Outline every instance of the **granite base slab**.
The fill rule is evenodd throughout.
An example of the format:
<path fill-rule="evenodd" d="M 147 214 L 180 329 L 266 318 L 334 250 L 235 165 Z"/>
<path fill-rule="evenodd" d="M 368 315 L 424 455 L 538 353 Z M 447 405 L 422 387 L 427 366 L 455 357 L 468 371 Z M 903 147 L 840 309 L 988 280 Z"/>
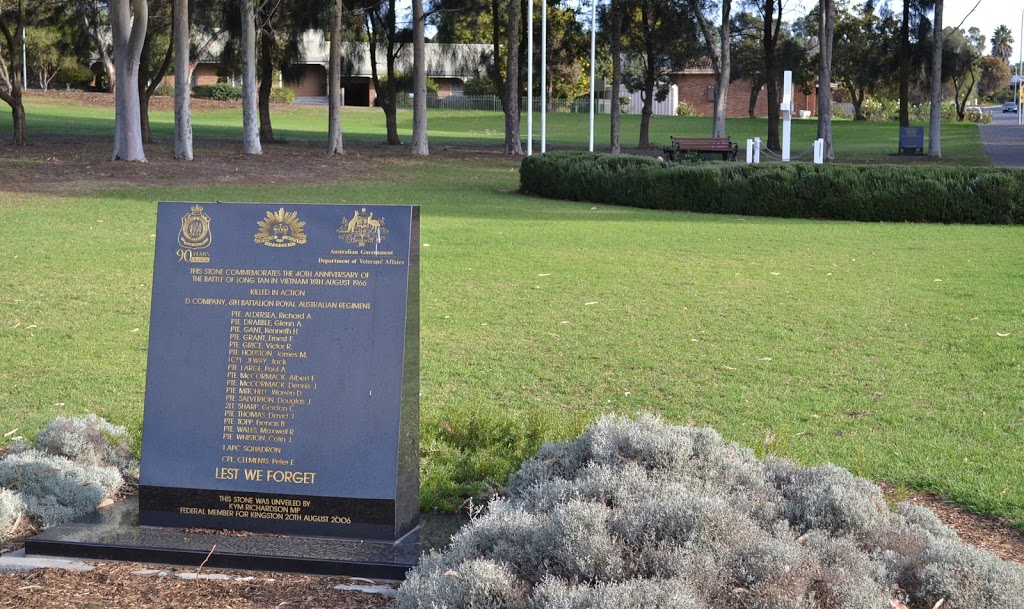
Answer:
<path fill-rule="evenodd" d="M 454 516 L 422 514 L 420 526 L 397 542 L 367 541 L 326 537 L 264 535 L 144 526 L 138 524 L 138 498 L 133 497 L 97 511 L 75 522 L 56 526 L 26 540 L 25 548 L 27 555 L 172 564 L 198 567 L 209 556 L 204 568 L 228 568 L 360 577 L 374 579 L 401 580 L 424 552 L 445 547 L 464 521 Z"/>

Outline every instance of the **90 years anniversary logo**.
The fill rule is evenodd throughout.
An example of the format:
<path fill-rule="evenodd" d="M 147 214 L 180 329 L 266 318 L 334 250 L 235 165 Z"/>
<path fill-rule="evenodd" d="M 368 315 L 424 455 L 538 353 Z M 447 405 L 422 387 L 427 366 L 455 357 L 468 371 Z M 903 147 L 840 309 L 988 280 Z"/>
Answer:
<path fill-rule="evenodd" d="M 382 243 L 388 234 L 384 217 L 373 219 L 373 212 L 368 213 L 365 207 L 360 211 L 356 210 L 351 218 L 343 217 L 341 227 L 337 230 L 340 238 L 352 244 L 364 247 L 369 243 L 376 244 Z"/>
<path fill-rule="evenodd" d="M 305 244 L 307 240 L 304 230 L 305 222 L 299 220 L 297 212 L 286 212 L 282 207 L 276 212 L 268 211 L 265 218 L 258 222 L 259 231 L 254 236 L 255 242 L 271 247 L 292 247 L 296 245 Z"/>
<path fill-rule="evenodd" d="M 177 251 L 178 260 L 191 263 L 209 262 L 209 251 L 200 251 L 210 246 L 212 242 L 211 221 L 209 216 L 203 210 L 202 206 L 194 205 L 189 213 L 182 217 L 178 238 L 178 243 L 180 247 Z"/>

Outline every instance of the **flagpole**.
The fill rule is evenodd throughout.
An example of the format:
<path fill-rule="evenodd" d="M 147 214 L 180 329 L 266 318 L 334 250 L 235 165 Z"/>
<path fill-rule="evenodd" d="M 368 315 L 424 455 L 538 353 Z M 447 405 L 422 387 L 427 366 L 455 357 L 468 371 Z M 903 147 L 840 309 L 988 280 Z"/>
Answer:
<path fill-rule="evenodd" d="M 541 117 L 541 136 L 540 151 L 542 154 L 546 152 L 546 117 L 547 95 L 547 0 L 542 0 L 542 27 L 541 56 L 541 107 L 540 111 Z"/>
<path fill-rule="evenodd" d="M 591 25 L 591 43 L 590 66 L 590 95 L 589 100 L 590 104 L 589 123 L 589 151 L 594 152 L 594 134 L 595 112 L 595 74 L 596 52 L 596 8 L 597 0 L 592 0 Z"/>
<path fill-rule="evenodd" d="M 527 0 L 528 8 L 528 65 L 527 88 L 527 123 L 528 139 L 527 155 L 532 157 L 533 151 L 533 82 L 534 60 L 534 15 L 533 0 Z"/>

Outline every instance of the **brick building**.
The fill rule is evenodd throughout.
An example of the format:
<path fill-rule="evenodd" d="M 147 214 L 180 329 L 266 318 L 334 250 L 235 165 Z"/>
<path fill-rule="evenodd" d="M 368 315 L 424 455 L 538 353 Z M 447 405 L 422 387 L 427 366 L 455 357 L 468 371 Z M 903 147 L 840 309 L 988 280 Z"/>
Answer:
<path fill-rule="evenodd" d="M 713 116 L 714 99 L 717 82 L 709 59 L 703 57 L 680 72 L 672 74 L 672 79 L 678 89 L 678 101 L 687 103 L 699 116 Z M 749 80 L 734 80 L 729 87 L 727 102 L 727 118 L 744 118 L 749 116 L 751 85 Z M 798 86 L 793 87 L 794 117 L 801 116 L 801 111 L 808 112 L 807 116 L 815 116 L 817 102 L 816 87 L 812 88 L 811 95 L 805 95 Z M 763 86 L 758 95 L 753 115 L 762 118 L 767 116 L 767 90 Z"/>

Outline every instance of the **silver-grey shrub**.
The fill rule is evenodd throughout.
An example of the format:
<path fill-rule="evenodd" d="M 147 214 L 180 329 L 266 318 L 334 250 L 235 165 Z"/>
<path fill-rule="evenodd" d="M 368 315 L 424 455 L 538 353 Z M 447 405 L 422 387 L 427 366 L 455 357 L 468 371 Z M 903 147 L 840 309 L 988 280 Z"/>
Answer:
<path fill-rule="evenodd" d="M 82 465 L 105 466 L 116 467 L 125 477 L 137 477 L 138 464 L 135 459 L 129 435 L 124 426 L 117 426 L 94 414 L 89 414 L 84 417 L 71 417 L 57 416 L 44 427 L 37 435 L 33 445 L 37 450 L 54 455 L 62 456 Z"/>
<path fill-rule="evenodd" d="M 115 493 L 122 485 L 124 480 L 116 468 L 75 463 L 64 457 L 49 455 L 33 449 L 29 449 L 9 454 L 0 461 L 0 486 L 17 491 L 23 500 L 27 513 L 39 522 L 43 528 L 70 521 L 93 510 L 105 498 Z"/>
<path fill-rule="evenodd" d="M 635 420 L 614 416 L 599 419 L 574 442 L 546 445 L 512 477 L 504 497 L 491 503 L 488 513 L 462 528 L 445 552 L 427 557 L 411 572 L 399 595 L 399 609 L 460 607 L 552 609 L 656 607 L 755 609 L 887 609 L 893 597 L 908 603 L 911 609 L 930 609 L 942 598 L 951 609 L 1019 609 L 1024 606 L 1024 568 L 965 545 L 928 510 L 907 505 L 890 510 L 878 486 L 835 466 L 803 467 L 784 459 L 757 460 L 752 451 L 723 441 L 713 430 L 668 426 L 652 415 L 643 415 Z"/>
<path fill-rule="evenodd" d="M 4 488 L 0 488 L 0 543 L 6 542 L 10 537 L 11 530 L 20 517 L 25 514 L 26 506 L 20 494 L 15 491 Z"/>

